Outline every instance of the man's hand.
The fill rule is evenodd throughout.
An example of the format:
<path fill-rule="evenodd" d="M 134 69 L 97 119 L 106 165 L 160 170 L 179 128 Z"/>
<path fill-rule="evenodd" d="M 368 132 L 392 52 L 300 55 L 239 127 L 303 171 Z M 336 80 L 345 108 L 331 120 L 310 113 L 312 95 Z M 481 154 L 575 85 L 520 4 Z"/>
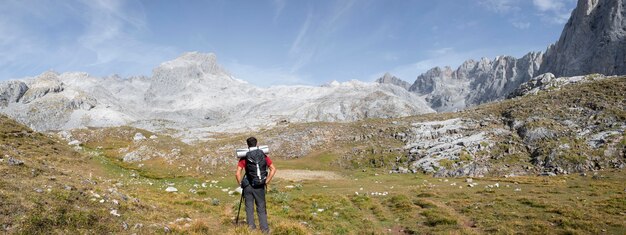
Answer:
<path fill-rule="evenodd" d="M 269 166 L 270 173 L 269 174 L 269 175 L 266 180 L 266 184 L 269 184 L 273 178 L 276 172 L 276 168 L 273 163 L 272 165 Z"/>

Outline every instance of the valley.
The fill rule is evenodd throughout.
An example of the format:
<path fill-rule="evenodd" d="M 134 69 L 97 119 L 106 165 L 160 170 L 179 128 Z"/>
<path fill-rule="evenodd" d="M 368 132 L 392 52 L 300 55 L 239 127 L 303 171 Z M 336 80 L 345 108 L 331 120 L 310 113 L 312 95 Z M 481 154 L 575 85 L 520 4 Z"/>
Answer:
<path fill-rule="evenodd" d="M 595 149 L 583 139 L 625 124 L 626 116 L 622 92 L 626 86 L 626 77 L 614 77 L 582 84 L 576 84 L 515 99 L 483 105 L 464 112 L 432 114 L 392 119 L 371 119 L 350 123 L 319 123 L 289 124 L 256 132 L 223 135 L 213 140 L 188 144 L 174 138 L 131 127 L 81 129 L 40 134 L 7 118 L 2 117 L 2 156 L 0 188 L 2 225 L 5 232 L 29 234 L 48 233 L 163 233 L 202 234 L 209 233 L 254 234 L 245 227 L 234 225 L 239 199 L 233 174 L 235 165 L 234 149 L 241 146 L 248 135 L 254 135 L 273 149 L 270 155 L 279 169 L 276 178 L 268 188 L 270 226 L 274 234 L 321 234 L 510 233 L 541 233 L 547 230 L 559 233 L 623 233 L 626 228 L 623 218 L 626 212 L 623 163 L 626 146 L 624 134 L 610 135 Z M 512 139 L 487 138 L 478 142 L 479 152 L 463 150 L 455 154 L 452 147 L 449 158 L 432 157 L 425 153 L 410 153 L 414 147 L 409 140 L 423 136 L 424 130 L 412 134 L 413 123 L 431 123 L 436 124 L 448 120 L 477 120 L 476 130 L 460 128 L 462 136 L 473 136 L 472 131 L 510 130 Z M 556 114 L 563 118 L 554 120 L 589 120 L 586 109 L 592 110 L 601 103 L 603 107 L 590 124 L 575 122 L 592 131 L 572 140 L 567 137 L 545 139 L 539 144 L 517 134 L 509 119 L 524 120 L 539 111 L 546 118 Z M 555 153 L 550 165 L 534 160 L 532 147 L 569 144 L 577 156 Z M 415 166 L 415 157 L 435 161 L 439 169 L 435 173 Z M 468 165 L 489 170 L 479 174 L 449 174 Z M 559 122 L 537 124 L 551 131 L 559 131 Z M 562 111 L 578 103 L 586 105 L 571 113 Z M 501 151 L 517 151 L 513 154 L 499 155 Z M 596 155 L 598 151 L 609 151 L 609 155 Z M 506 110 L 515 106 L 514 114 Z M 448 123 L 438 128 L 455 126 Z M 493 141 L 492 147 L 482 142 Z M 171 186 L 176 192 L 166 192 Z M 457 133 L 446 131 L 446 135 Z"/>
<path fill-rule="evenodd" d="M 157 65 L 149 76 L 96 76 L 83 72 L 44 72 L 39 75 L 0 82 L 0 232 L 6 234 L 261 234 L 246 227 L 243 211 L 238 217 L 242 192 L 235 181 L 236 149 L 246 146 L 245 139 L 253 135 L 270 148 L 269 155 L 279 171 L 266 189 L 270 234 L 626 234 L 626 30 L 625 0 L 579 0 L 556 43 L 518 58 L 511 56 L 465 60 L 456 70 L 446 65 L 425 70 L 411 84 L 387 72 L 373 83 L 356 80 L 327 81 L 322 85 L 283 85 L 260 87 L 239 79 L 222 66 L 214 53 L 188 52 Z M 307 63 L 322 65 L 312 53 L 301 52 L 300 44 L 313 18 L 311 11 L 288 53 L 292 76 Z M 545 14 L 565 10 L 564 5 L 545 5 L 545 1 L 532 1 L 534 22 L 544 22 Z M 454 48 L 423 48 L 428 56 L 446 61 L 445 53 L 454 52 Z M 502 18 L 504 14 L 481 2 L 471 5 Z M 517 30 L 528 30 L 530 22 L 503 22 Z M 241 70 L 263 70 L 246 66 L 231 58 L 226 63 Z M 337 64 L 335 76 L 356 76 Z M 392 65 L 397 57 L 388 54 L 383 67 L 403 66 Z M 264 66 L 274 66 L 270 55 L 261 53 Z M 343 52 L 344 56 L 355 54 L 370 43 Z M 145 29 L 131 17 L 120 22 Z M 111 58 L 116 68 L 133 64 Z M 103 10 L 103 6 L 83 2 L 75 4 Z M 88 51 L 80 55 L 100 59 L 101 54 Z M 122 6 L 109 6 L 105 18 L 121 16 L 108 11 Z M 349 66 L 371 66 L 359 58 Z M 279 76 L 285 68 L 264 70 Z M 498 36 L 510 29 L 497 25 Z M 276 24 L 284 3 L 272 20 Z M 298 82 L 298 78 L 289 76 L 285 81 Z M 295 59 L 300 52 L 307 58 Z M 521 11 L 513 7 L 501 10 Z"/>

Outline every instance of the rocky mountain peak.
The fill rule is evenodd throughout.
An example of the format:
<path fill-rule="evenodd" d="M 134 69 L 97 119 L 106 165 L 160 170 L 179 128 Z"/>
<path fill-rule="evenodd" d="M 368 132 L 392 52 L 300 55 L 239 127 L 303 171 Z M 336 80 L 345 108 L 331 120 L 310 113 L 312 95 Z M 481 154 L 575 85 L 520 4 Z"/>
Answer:
<path fill-rule="evenodd" d="M 623 0 L 579 0 L 576 8 L 565 26 L 558 42 L 548 48 L 539 73 L 552 72 L 556 77 L 567 76 L 573 76 L 597 73 L 608 75 L 617 75 L 626 74 L 626 14 Z"/>
<path fill-rule="evenodd" d="M 578 4 L 577 8 L 581 8 L 580 9 L 585 11 L 587 16 L 588 15 L 592 13 L 591 12 L 595 9 L 599 2 L 599 0 L 582 0 L 584 1 L 579 1 Z"/>
<path fill-rule="evenodd" d="M 399 86 L 408 90 L 410 88 L 411 84 L 405 81 L 398 78 L 387 72 L 383 76 L 379 78 L 375 81 L 376 83 L 385 84 L 390 84 L 394 85 Z"/>
<path fill-rule="evenodd" d="M 217 57 L 212 53 L 188 52 L 173 60 L 165 62 L 153 70 L 154 76 L 161 78 L 165 76 L 178 77 L 195 78 L 204 77 L 205 75 L 222 76 L 230 77 L 230 74 L 217 63 Z"/>

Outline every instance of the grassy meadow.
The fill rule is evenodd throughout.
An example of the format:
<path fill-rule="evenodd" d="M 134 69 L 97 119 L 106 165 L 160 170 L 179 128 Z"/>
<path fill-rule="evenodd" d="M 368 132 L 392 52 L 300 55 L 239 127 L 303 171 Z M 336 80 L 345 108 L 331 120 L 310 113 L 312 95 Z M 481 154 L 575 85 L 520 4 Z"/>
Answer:
<path fill-rule="evenodd" d="M 483 128 L 505 128 L 497 116 L 502 115 L 523 120 L 536 116 L 544 117 L 544 122 L 535 123 L 558 130 L 564 126 L 549 120 L 587 120 L 602 130 L 613 128 L 626 120 L 623 91 L 626 81 L 623 77 L 524 98 L 484 105 L 458 113 L 431 114 L 390 120 L 374 119 L 351 123 L 310 123 L 290 125 L 286 128 L 264 130 L 256 134 L 261 139 L 285 139 L 272 157 L 279 171 L 267 191 L 269 222 L 273 234 L 626 234 L 626 173 L 624 169 L 612 168 L 553 176 L 537 176 L 533 174 L 512 177 L 438 178 L 423 174 L 404 174 L 390 173 L 390 169 L 402 153 L 403 142 L 393 137 L 394 133 L 406 131 L 411 122 L 457 118 L 474 118 L 489 117 L 494 121 Z M 164 135 L 139 144 L 133 142 L 132 137 L 137 131 L 148 137 L 155 133 L 128 127 L 80 130 L 71 133 L 83 143 L 78 147 L 71 146 L 55 135 L 39 133 L 0 115 L 0 233 L 16 234 L 261 234 L 245 228 L 243 207 L 239 225 L 234 224 L 240 199 L 234 177 L 236 158 L 228 156 L 248 136 L 243 134 L 226 135 L 211 141 L 190 145 Z M 499 157 L 491 161 L 494 166 L 505 165 L 531 167 L 530 156 L 519 137 L 511 137 L 517 154 L 507 154 L 508 145 L 485 154 Z M 563 154 L 562 158 L 576 162 L 580 157 L 603 156 L 597 150 L 591 150 L 565 130 L 561 138 L 537 143 L 537 147 L 547 149 L 566 143 L 577 148 Z M 620 142 L 612 143 L 612 149 L 603 149 L 603 154 L 618 152 L 626 147 L 625 136 L 617 136 Z M 145 161 L 123 162 L 124 154 L 135 151 L 148 157 Z M 576 111 L 588 106 L 595 108 L 593 120 Z M 287 152 L 306 142 L 316 144 L 296 151 Z M 166 192 L 167 187 L 175 187 L 178 192 Z"/>

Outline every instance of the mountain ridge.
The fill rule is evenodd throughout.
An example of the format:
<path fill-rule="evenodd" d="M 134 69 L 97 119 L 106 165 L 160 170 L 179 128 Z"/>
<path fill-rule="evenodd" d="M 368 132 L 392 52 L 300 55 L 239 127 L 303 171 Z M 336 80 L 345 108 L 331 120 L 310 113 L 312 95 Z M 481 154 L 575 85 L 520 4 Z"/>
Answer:
<path fill-rule="evenodd" d="M 606 75 L 626 75 L 626 13 L 623 0 L 579 0 L 558 41 L 550 46 L 543 52 L 531 52 L 520 58 L 508 56 L 499 56 L 492 60 L 484 58 L 480 59 L 477 67 L 475 59 L 467 60 L 455 70 L 448 67 L 435 67 L 418 76 L 409 90 L 425 96 L 431 107 L 438 111 L 454 111 L 484 103 L 504 99 L 519 86 L 535 77 L 547 73 L 551 73 L 558 77 L 570 77 L 598 73 Z"/>

